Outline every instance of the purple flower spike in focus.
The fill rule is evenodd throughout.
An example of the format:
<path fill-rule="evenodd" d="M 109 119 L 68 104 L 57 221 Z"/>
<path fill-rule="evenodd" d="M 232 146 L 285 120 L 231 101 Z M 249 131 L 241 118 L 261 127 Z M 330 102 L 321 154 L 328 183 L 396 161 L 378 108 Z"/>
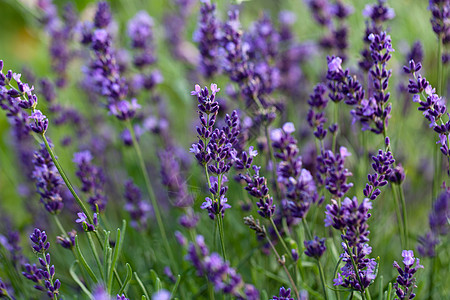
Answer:
<path fill-rule="evenodd" d="M 416 296 L 413 292 L 413 289 L 418 286 L 415 285 L 416 279 L 414 276 L 418 269 L 423 268 L 423 267 L 420 263 L 418 258 L 414 258 L 414 254 L 412 250 L 403 250 L 402 253 L 404 268 L 402 269 L 398 263 L 394 260 L 393 266 L 398 270 L 399 274 L 394 285 L 396 291 L 397 299 L 401 300 L 408 299 L 412 299 Z M 416 265 L 413 267 L 414 263 Z"/>
<path fill-rule="evenodd" d="M 291 296 L 291 290 L 290 288 L 286 289 L 283 287 L 281 287 L 279 292 L 279 296 L 273 296 L 273 298 L 269 300 L 296 300 L 292 297 Z"/>
<path fill-rule="evenodd" d="M 210 88 L 211 93 L 206 86 L 203 90 L 199 85 L 195 85 L 195 89 L 190 94 L 197 97 L 198 103 L 198 114 L 201 126 L 196 126 L 198 142 L 193 144 L 189 151 L 195 155 L 197 160 L 205 169 L 206 174 L 210 181 L 208 184 L 211 197 L 206 197 L 200 208 L 207 210 L 211 219 L 221 215 L 223 218 L 225 210 L 231 207 L 227 202 L 226 193 L 229 188 L 223 184 L 227 181 L 226 176 L 236 159 L 237 151 L 235 147 L 238 142 L 238 138 L 240 131 L 240 121 L 236 109 L 230 115 L 226 114 L 224 121 L 224 126 L 220 129 L 214 127 L 219 109 L 219 103 L 215 100 L 216 93 L 220 91 L 216 84 L 211 84 Z"/>
<path fill-rule="evenodd" d="M 48 120 L 46 116 L 42 114 L 40 110 L 36 110 L 30 115 L 29 119 L 33 120 L 30 125 L 31 129 L 35 132 L 39 134 L 44 134 L 46 131 L 48 127 Z"/>
<path fill-rule="evenodd" d="M 35 228 L 33 233 L 29 236 L 33 244 L 33 249 L 37 254 L 40 266 L 39 267 L 35 264 L 31 265 L 27 263 L 23 265 L 24 270 L 22 275 L 35 283 L 34 288 L 41 291 L 46 291 L 47 296 L 51 299 L 53 299 L 59 295 L 59 290 L 61 286 L 60 280 L 54 278 L 55 274 L 55 267 L 51 263 L 50 254 L 47 252 L 51 244 L 47 240 L 47 236 L 45 232 Z"/>
<path fill-rule="evenodd" d="M 316 236 L 315 235 L 314 240 L 306 241 L 304 241 L 305 249 L 306 247 L 305 253 L 307 256 L 312 257 L 319 259 L 323 254 L 326 251 L 325 240 L 324 238 L 320 239 Z"/>

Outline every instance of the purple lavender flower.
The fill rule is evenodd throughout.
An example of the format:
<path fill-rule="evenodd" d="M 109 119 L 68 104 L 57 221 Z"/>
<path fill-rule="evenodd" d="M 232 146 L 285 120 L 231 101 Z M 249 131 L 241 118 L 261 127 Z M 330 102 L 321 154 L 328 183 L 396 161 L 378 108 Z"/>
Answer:
<path fill-rule="evenodd" d="M 310 172 L 302 167 L 302 162 L 296 140 L 292 135 L 295 130 L 294 125 L 289 122 L 284 124 L 282 128 L 273 130 L 271 134 L 272 145 L 274 149 L 274 156 L 280 160 L 277 166 L 277 182 L 281 184 L 284 200 L 284 205 L 294 218 L 303 218 L 309 210 L 310 205 L 318 200 L 318 196 L 315 183 Z"/>
<path fill-rule="evenodd" d="M 416 288 L 414 275 L 419 269 L 424 267 L 419 263 L 419 259 L 414 259 L 414 254 L 412 250 L 403 250 L 402 252 L 403 262 L 405 266 L 403 270 L 395 260 L 393 265 L 398 271 L 400 275 L 397 277 L 394 287 L 396 291 L 397 299 L 403 300 L 404 299 L 412 299 L 416 296 L 413 292 L 413 289 Z M 416 265 L 413 267 L 414 263 Z"/>
<path fill-rule="evenodd" d="M 139 187 L 134 184 L 133 181 L 130 180 L 125 182 L 125 192 L 124 196 L 126 200 L 126 205 L 125 203 L 124 209 L 129 212 L 132 220 L 130 225 L 138 230 L 142 230 L 146 228 L 148 224 L 148 220 L 150 215 L 152 211 L 152 207 L 147 200 L 142 200 L 142 195 Z"/>
<path fill-rule="evenodd" d="M 450 217 L 450 189 L 445 187 L 444 189 L 433 204 L 433 207 L 429 215 L 429 221 L 430 231 L 425 234 L 424 236 L 420 236 L 418 240 L 419 243 L 418 248 L 419 254 L 424 257 L 435 257 L 435 247 L 440 243 L 439 236 L 444 236 L 448 234 L 449 230 L 448 220 Z"/>
<path fill-rule="evenodd" d="M 106 2 L 100 2 L 97 9 L 94 22 L 95 27 L 89 29 L 89 25 L 85 25 L 85 31 L 82 42 L 89 44 L 94 54 L 89 64 L 85 69 L 85 85 L 99 95 L 106 97 L 106 106 L 111 114 L 116 116 L 120 120 L 127 120 L 133 118 L 136 112 L 140 107 L 136 99 L 125 100 L 128 94 L 128 88 L 125 78 L 121 77 L 119 65 L 116 58 L 116 52 L 113 46 L 112 36 L 104 28 L 108 26 L 112 18 L 109 6 Z"/>
<path fill-rule="evenodd" d="M 347 183 L 347 178 L 353 175 L 349 170 L 345 168 L 345 158 L 352 154 L 344 147 L 340 147 L 339 153 L 334 154 L 331 150 L 324 151 L 321 155 L 317 157 L 318 164 L 318 180 L 320 184 L 324 184 L 327 190 L 333 195 L 339 198 L 343 197 L 348 190 L 353 186 L 353 183 Z"/>
<path fill-rule="evenodd" d="M 291 295 L 291 290 L 290 288 L 286 289 L 283 287 L 281 287 L 279 291 L 279 296 L 273 296 L 273 298 L 269 300 L 294 300 L 293 296 L 292 298 Z"/>
<path fill-rule="evenodd" d="M 75 230 L 71 230 L 73 231 L 67 232 L 67 236 L 57 236 L 57 243 L 58 243 L 64 248 L 68 249 L 72 249 L 75 245 L 75 240 L 76 234 L 77 234 Z"/>
<path fill-rule="evenodd" d="M 390 151 L 385 152 L 379 149 L 377 156 L 372 156 L 373 164 L 372 162 L 372 167 L 375 172 L 374 174 L 368 174 L 368 182 L 365 187 L 363 191 L 365 197 L 369 198 L 370 200 L 374 200 L 381 194 L 381 190 L 378 188 L 386 185 L 392 176 L 394 176 L 394 170 L 393 165 L 395 161 Z M 392 182 L 397 181 L 397 177 L 395 177 Z M 401 174 L 400 176 L 399 180 L 401 180 Z M 404 178 L 404 172 L 403 175 Z"/>
<path fill-rule="evenodd" d="M 194 200 L 192 196 L 188 192 L 186 180 L 181 174 L 180 165 L 179 161 L 176 158 L 175 149 L 170 147 L 166 149 L 161 151 L 160 151 L 158 156 L 160 160 L 161 166 L 161 172 L 160 170 L 162 184 L 167 187 L 168 193 L 169 198 L 173 201 L 173 205 L 177 207 L 189 207 L 193 204 Z"/>
<path fill-rule="evenodd" d="M 423 114 L 430 123 L 430 128 L 433 128 L 438 135 L 438 144 L 441 144 L 440 149 L 444 156 L 450 157 L 450 153 L 448 141 L 450 133 L 450 120 L 446 122 L 441 118 L 447 113 L 447 109 L 444 98 L 435 93 L 435 89 L 431 86 L 429 82 L 419 74 L 415 74 L 421 69 L 421 64 L 410 61 L 409 65 L 403 67 L 403 70 L 407 73 L 412 74 L 413 79 L 409 79 L 408 90 L 409 88 L 409 93 L 413 95 L 413 101 L 419 103 L 419 107 L 418 110 L 423 112 Z M 421 94 L 424 99 L 421 101 Z"/>
<path fill-rule="evenodd" d="M 369 36 L 372 61 L 371 69 L 369 73 L 370 77 L 370 83 L 373 93 L 373 95 L 367 99 L 362 100 L 351 112 L 354 119 L 359 121 L 362 125 L 362 130 L 370 130 L 377 134 L 385 133 L 387 128 L 391 110 L 391 104 L 387 102 L 389 101 L 390 93 L 386 91 L 388 87 L 389 79 L 392 73 L 392 70 L 387 70 L 387 62 L 390 60 L 393 50 L 390 37 L 386 32 L 382 32 L 379 34 L 372 34 Z"/>
<path fill-rule="evenodd" d="M 153 20 L 146 11 L 139 11 L 128 23 L 128 34 L 131 40 L 131 45 L 136 51 L 133 60 L 134 65 L 138 68 L 142 68 L 148 65 L 153 64 L 156 60 L 153 43 L 153 28 L 154 24 Z"/>
<path fill-rule="evenodd" d="M 385 6 L 386 0 L 378 0 L 378 3 L 370 5 L 371 4 L 366 5 L 363 11 L 363 16 L 367 18 L 366 25 L 365 34 L 363 40 L 366 45 L 364 49 L 361 52 L 362 59 L 359 63 L 359 67 L 365 72 L 369 71 L 373 64 L 373 60 L 369 46 L 371 42 L 369 38 L 370 34 L 378 35 L 382 33 L 385 29 L 383 29 L 383 23 L 394 18 L 395 14 L 394 10 L 386 5 Z"/>
<path fill-rule="evenodd" d="M 54 265 L 50 265 L 50 254 L 47 252 L 49 248 L 50 244 L 47 240 L 47 236 L 45 232 L 35 228 L 33 233 L 30 235 L 30 239 L 33 243 L 32 248 L 37 253 L 39 261 L 41 267 L 37 267 L 36 264 L 31 265 L 27 263 L 24 265 L 25 271 L 21 273 L 28 279 L 36 283 L 34 287 L 35 289 L 43 291 L 47 291 L 47 294 L 50 299 L 53 299 L 59 295 L 59 290 L 61 283 L 59 280 L 54 278 L 55 274 L 55 269 Z"/>
<path fill-rule="evenodd" d="M 126 295 L 123 294 L 121 295 L 117 294 L 116 299 L 117 300 L 128 300 L 130 299 L 124 296 Z"/>
<path fill-rule="evenodd" d="M 205 243 L 203 236 L 198 235 L 194 243 L 191 242 L 188 247 L 188 253 L 186 256 L 186 260 L 192 263 L 196 270 L 198 276 L 206 276 L 211 283 L 213 284 L 216 291 L 231 295 L 237 299 L 259 299 L 259 294 L 253 286 L 249 285 L 244 285 L 241 276 L 237 273 L 235 269 L 231 268 L 228 262 L 223 261 L 222 257 L 216 253 L 210 253 L 208 248 Z"/>
<path fill-rule="evenodd" d="M 315 235 L 314 240 L 306 241 L 305 239 L 304 243 L 305 249 L 306 247 L 305 253 L 307 256 L 312 257 L 319 259 L 323 254 L 326 251 L 325 240 L 324 238 L 320 239 L 316 236 Z"/>
<path fill-rule="evenodd" d="M 34 110 L 29 118 L 30 119 L 34 121 L 30 123 L 30 127 L 33 131 L 39 134 L 45 134 L 46 131 L 48 127 L 48 120 L 46 116 L 42 114 L 40 110 Z"/>
<path fill-rule="evenodd" d="M 442 39 L 443 44 L 446 45 L 450 42 L 450 26 L 448 22 L 450 15 L 450 4 L 448 1 L 436 0 L 429 0 L 429 5 L 428 9 L 430 10 L 432 15 L 430 20 L 432 25 L 432 28 L 439 40 L 439 44 Z M 443 53 L 441 58 L 444 63 L 448 63 L 448 53 Z"/>
<path fill-rule="evenodd" d="M 213 219 L 218 214 L 224 215 L 224 210 L 231 207 L 227 202 L 226 194 L 228 187 L 223 185 L 225 176 L 231 168 L 235 159 L 237 151 L 234 147 L 238 142 L 239 129 L 240 127 L 237 111 L 233 111 L 231 115 L 226 114 L 223 129 L 214 128 L 219 107 L 218 103 L 215 99 L 216 93 L 220 90 L 216 84 L 211 84 L 211 96 L 207 87 L 201 89 L 199 85 L 195 85 L 195 90 L 191 92 L 191 95 L 196 95 L 199 103 L 198 108 L 198 113 L 201 127 L 197 127 L 198 138 L 198 142 L 192 145 L 190 152 L 194 153 L 197 160 L 201 165 L 205 167 L 205 171 L 218 177 L 214 182 L 212 176 L 209 183 L 212 199 L 207 197 L 201 207 L 208 210 L 209 216 Z"/>
<path fill-rule="evenodd" d="M 91 162 L 93 158 L 90 152 L 86 150 L 74 154 L 74 158 L 73 161 L 77 164 L 77 169 L 76 174 L 82 183 L 82 187 L 81 190 L 89 195 L 88 203 L 90 204 L 93 212 L 97 212 L 97 206 L 99 211 L 103 211 L 106 206 L 107 199 L 104 192 L 104 187 L 106 179 L 102 169 Z"/>
<path fill-rule="evenodd" d="M 63 181 L 47 150 L 42 143 L 40 150 L 34 152 L 33 161 L 34 169 L 32 173 L 32 177 L 36 184 L 37 191 L 41 197 L 40 200 L 48 212 L 52 214 L 58 214 L 62 209 L 64 205 L 61 194 L 63 187 Z"/>
<path fill-rule="evenodd" d="M 95 231 L 98 224 L 98 218 L 97 213 L 94 213 L 93 216 L 93 224 L 91 224 L 89 223 L 86 215 L 82 212 L 79 212 L 77 213 L 78 219 L 77 218 L 75 222 L 78 223 L 80 223 L 85 231 Z"/>
<path fill-rule="evenodd" d="M 152 300 L 170 300 L 171 298 L 171 293 L 168 291 L 164 289 L 160 290 L 152 295 Z"/>
<path fill-rule="evenodd" d="M 199 69 L 205 78 L 210 78 L 218 72 L 220 67 L 219 62 L 219 49 L 220 39 L 219 22 L 216 16 L 216 4 L 211 4 L 210 0 L 203 0 L 201 5 L 198 26 L 194 39 L 200 45 L 198 45 L 201 57 Z"/>
<path fill-rule="evenodd" d="M 349 287 L 362 292 L 372 283 L 376 276 L 375 271 L 377 264 L 374 259 L 370 259 L 366 257 L 372 252 L 372 248 L 366 243 L 369 241 L 368 235 L 369 235 L 367 220 L 372 215 L 368 212 L 372 207 L 370 200 L 365 198 L 360 205 L 355 196 L 353 199 L 345 198 L 340 207 L 335 200 L 332 199 L 332 204 L 327 206 L 325 226 L 331 226 L 343 232 L 341 237 L 344 241 L 342 245 L 344 252 L 341 256 L 345 264 L 341 269 L 341 273 L 338 273 L 338 277 L 334 281 L 334 285 L 341 285 L 345 287 Z M 355 271 L 352 260 L 357 266 Z"/>

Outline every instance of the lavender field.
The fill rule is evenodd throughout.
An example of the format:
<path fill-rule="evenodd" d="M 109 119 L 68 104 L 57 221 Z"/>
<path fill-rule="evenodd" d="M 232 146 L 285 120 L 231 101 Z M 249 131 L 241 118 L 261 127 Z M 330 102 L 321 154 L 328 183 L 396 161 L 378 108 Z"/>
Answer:
<path fill-rule="evenodd" d="M 234 299 L 339 300 L 450 299 L 450 111 L 446 108 L 450 87 L 450 0 L 148 0 L 116 0 L 99 2 L 88 0 L 0 0 L 0 293 L 0 299 L 86 299 L 105 300 Z"/>

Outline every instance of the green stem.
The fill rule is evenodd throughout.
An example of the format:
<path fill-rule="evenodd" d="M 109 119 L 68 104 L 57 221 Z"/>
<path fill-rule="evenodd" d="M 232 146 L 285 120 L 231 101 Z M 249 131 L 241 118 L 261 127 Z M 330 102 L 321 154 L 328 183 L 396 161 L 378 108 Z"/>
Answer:
<path fill-rule="evenodd" d="M 103 272 L 102 265 L 101 263 L 96 249 L 90 232 L 86 232 L 87 238 L 88 236 L 88 241 L 92 252 L 96 261 L 100 274 L 103 280 L 105 280 L 105 275 Z"/>
<path fill-rule="evenodd" d="M 403 189 L 401 184 L 399 184 L 398 187 L 399 192 L 400 196 L 401 203 L 402 209 L 402 215 L 404 235 L 405 248 L 403 249 L 409 249 L 408 242 L 408 232 L 407 215 L 406 204 Z"/>
<path fill-rule="evenodd" d="M 138 142 L 132 125 L 130 120 L 128 119 L 126 123 L 130 132 L 132 139 L 133 145 L 137 154 L 140 167 L 141 171 L 143 175 L 148 194 L 151 201 L 156 219 L 160 232 L 162 238 L 168 255 L 170 259 L 171 263 L 174 267 L 175 271 L 177 269 L 177 265 L 175 264 L 175 260 L 170 246 L 167 238 L 165 229 L 164 224 L 162 220 L 158 204 L 152 187 L 150 181 L 145 165 L 144 159 L 143 158 L 141 149 Z"/>
<path fill-rule="evenodd" d="M 404 237 L 405 231 L 403 228 L 402 217 L 401 215 L 399 202 L 396 188 L 392 184 L 392 190 L 394 197 L 394 203 L 397 220 L 399 233 L 401 244 L 402 249 L 407 249 L 405 248 L 405 244 Z"/>
<path fill-rule="evenodd" d="M 277 182 L 276 167 L 276 163 L 273 150 L 269 133 L 268 128 L 268 124 L 266 124 L 265 127 L 265 134 L 267 142 L 269 159 L 271 161 L 272 165 L 272 174 L 273 186 L 275 190 L 276 199 L 281 200 L 280 197 L 280 193 Z"/>
<path fill-rule="evenodd" d="M 431 269 L 429 273 L 429 278 L 428 283 L 429 281 L 428 292 L 428 300 L 432 300 L 433 298 L 434 280 L 435 282 L 434 275 L 436 268 L 436 257 L 431 257 Z"/>
<path fill-rule="evenodd" d="M 223 257 L 225 261 L 227 261 L 226 250 L 225 252 L 224 235 L 223 220 L 222 216 L 222 212 L 219 212 L 216 216 L 218 220 L 218 224 L 220 241 L 222 252 Z M 220 208 L 220 204 L 219 202 L 219 206 Z M 220 197 L 219 200 L 220 202 Z"/>
<path fill-rule="evenodd" d="M 337 124 L 338 124 L 339 114 L 339 107 L 337 102 L 335 102 L 334 107 L 334 123 Z M 336 153 L 336 145 L 337 135 L 337 131 L 333 133 L 332 145 L 332 149 L 333 153 Z"/>
<path fill-rule="evenodd" d="M 317 263 L 319 270 L 319 272 L 321 280 L 322 287 L 325 299 L 326 300 L 328 299 L 325 285 L 326 279 L 325 281 L 325 276 L 323 270 L 323 269 L 319 260 L 320 259 L 317 259 Z"/>
<path fill-rule="evenodd" d="M 302 223 L 304 227 L 306 234 L 309 240 L 313 240 L 313 237 L 306 220 L 304 215 L 304 217 L 302 219 Z"/>
<path fill-rule="evenodd" d="M 289 280 L 296 295 L 297 299 L 300 299 L 300 295 L 298 290 L 285 264 L 284 260 L 285 259 L 280 256 L 266 232 L 265 227 L 263 227 L 263 230 L 265 234 L 267 240 L 270 246 L 274 252 L 277 257 L 279 264 L 282 265 L 283 268 Z"/>
<path fill-rule="evenodd" d="M 277 236 L 284 248 L 288 256 L 291 257 L 291 255 L 290 251 L 281 235 L 278 230 L 276 225 L 273 220 L 271 216 L 269 219 L 273 228 L 274 228 L 275 232 Z"/>
<path fill-rule="evenodd" d="M 361 288 L 363 288 L 362 282 L 359 273 L 358 268 L 355 261 L 354 262 L 353 254 L 347 240 L 345 239 L 343 239 L 346 245 L 348 254 L 350 256 L 353 267 L 356 275 L 357 275 L 357 279 L 359 283 Z M 360 291 L 362 298 L 364 300 L 366 299 L 365 293 L 365 289 L 362 289 L 362 291 Z M 342 229 L 342 234 L 345 235 L 344 229 L 343 231 Z"/>

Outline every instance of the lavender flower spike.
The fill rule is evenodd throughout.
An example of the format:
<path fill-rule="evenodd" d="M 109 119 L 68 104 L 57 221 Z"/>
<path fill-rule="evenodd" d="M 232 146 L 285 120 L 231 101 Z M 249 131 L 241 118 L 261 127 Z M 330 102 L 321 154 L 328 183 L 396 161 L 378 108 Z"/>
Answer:
<path fill-rule="evenodd" d="M 413 292 L 413 289 L 416 288 L 414 275 L 418 269 L 423 268 L 420 264 L 418 258 L 414 258 L 414 254 L 412 250 L 403 250 L 402 252 L 403 262 L 405 266 L 403 270 L 395 260 L 393 266 L 398 270 L 399 274 L 394 285 L 396 291 L 397 299 L 403 300 L 404 299 L 412 299 L 416 296 Z M 414 263 L 416 265 L 413 267 Z"/>
<path fill-rule="evenodd" d="M 23 276 L 35 283 L 34 288 L 41 291 L 47 291 L 48 298 L 53 299 L 58 296 L 61 283 L 58 279 L 54 280 L 55 272 L 55 267 L 51 263 L 50 254 L 47 252 L 51 244 L 47 240 L 47 236 L 45 232 L 37 228 L 36 227 L 30 237 L 33 244 L 32 246 L 38 257 L 40 268 L 35 264 L 31 265 L 27 263 L 24 266 L 25 271 L 22 272 Z"/>

